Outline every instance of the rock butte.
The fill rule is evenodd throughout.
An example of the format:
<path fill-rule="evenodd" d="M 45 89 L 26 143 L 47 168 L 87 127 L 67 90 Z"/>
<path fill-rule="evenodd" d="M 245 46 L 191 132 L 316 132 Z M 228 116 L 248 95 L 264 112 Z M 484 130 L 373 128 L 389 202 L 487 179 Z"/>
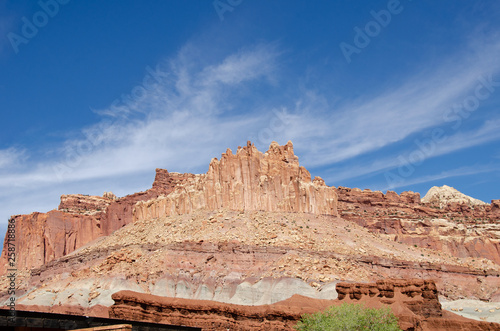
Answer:
<path fill-rule="evenodd" d="M 326 186 L 324 182 L 320 177 L 315 177 L 313 181 L 309 172 L 303 167 L 299 166 L 298 157 L 294 155 L 293 146 L 291 142 L 281 147 L 274 141 L 266 153 L 259 152 L 249 141 L 246 147 L 239 148 L 235 156 L 229 148 L 226 153 L 222 154 L 221 160 L 213 158 L 206 174 L 189 176 L 175 187 L 170 194 L 148 201 L 136 203 L 134 214 L 134 219 L 146 219 L 188 213 L 198 209 L 216 210 L 223 209 L 249 211 L 253 210 L 299 212 L 337 216 L 337 195 L 334 188 Z"/>
<path fill-rule="evenodd" d="M 463 297 L 500 301 L 500 199 L 485 205 L 448 187 L 434 188 L 421 200 L 418 192 L 395 193 L 327 186 L 321 178 L 312 176 L 299 163 L 291 142 L 281 146 L 273 141 L 266 153 L 260 152 L 249 142 L 234 153 L 228 149 L 219 159 L 212 159 L 206 174 L 182 174 L 158 169 L 151 189 L 120 198 L 107 191 L 102 197 L 73 194 L 61 196 L 59 208 L 46 213 L 12 216 L 16 223 L 16 243 L 18 260 L 20 304 L 43 311 L 91 313 L 107 316 L 107 307 L 113 304 L 111 297 L 118 290 L 134 290 L 142 295 L 156 294 L 196 299 L 218 300 L 222 302 L 257 305 L 279 301 L 296 293 L 309 295 L 319 301 L 329 296 L 349 297 L 383 292 L 378 285 L 340 283 L 333 289 L 338 280 L 363 282 L 394 277 L 435 279 L 436 292 L 453 300 Z M 389 287 L 404 288 L 401 293 L 416 293 L 425 298 L 431 280 L 419 280 L 407 286 L 394 279 Z M 403 320 L 413 325 L 429 325 L 434 317 L 423 311 L 440 311 L 433 297 L 434 308 L 424 308 Z M 469 321 L 443 313 L 448 320 L 423 329 L 439 329 L 436 325 L 468 325 Z M 110 314 L 133 313 L 122 304 L 110 307 Z M 6 241 L 4 241 L 0 274 L 6 271 Z M 185 304 L 189 319 L 199 315 L 187 300 Z M 7 279 L 2 275 L 0 299 L 5 301 Z M 218 310 L 238 309 L 214 303 Z M 490 322 L 477 329 L 492 330 Z M 149 310 L 142 315 L 153 316 Z M 313 304 L 316 310 L 324 306 Z M 299 299 L 303 304 L 310 299 Z"/>

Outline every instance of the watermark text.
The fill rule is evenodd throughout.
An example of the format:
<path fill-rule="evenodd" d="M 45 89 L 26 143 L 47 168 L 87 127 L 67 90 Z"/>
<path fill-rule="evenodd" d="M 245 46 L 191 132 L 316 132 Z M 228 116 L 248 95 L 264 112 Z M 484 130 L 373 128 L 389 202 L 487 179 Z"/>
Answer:
<path fill-rule="evenodd" d="M 42 9 L 32 14 L 34 15 L 30 19 L 25 16 L 21 17 L 23 24 L 19 33 L 10 32 L 6 35 L 15 53 L 19 53 L 19 47 L 23 44 L 27 44 L 38 34 L 39 30 L 47 25 L 51 18 L 54 18 L 59 12 L 60 6 L 69 3 L 70 0 L 38 0 L 38 6 Z"/>

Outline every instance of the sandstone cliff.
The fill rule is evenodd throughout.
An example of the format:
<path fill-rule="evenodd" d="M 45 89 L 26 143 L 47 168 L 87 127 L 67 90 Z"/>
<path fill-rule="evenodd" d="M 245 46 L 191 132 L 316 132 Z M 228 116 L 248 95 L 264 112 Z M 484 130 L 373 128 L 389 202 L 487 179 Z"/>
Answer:
<path fill-rule="evenodd" d="M 222 155 L 221 160 L 214 158 L 211 162 L 207 174 L 189 176 L 185 182 L 175 188 L 173 192 L 166 196 L 162 196 L 156 199 L 136 204 L 134 212 L 134 219 L 140 219 L 157 218 L 172 215 L 186 214 L 198 209 L 217 210 L 223 208 L 231 210 L 255 210 L 300 212 L 331 215 L 337 216 L 337 196 L 334 188 L 326 186 L 323 180 L 316 176 L 313 181 L 309 172 L 303 167 L 299 166 L 298 157 L 294 155 L 293 144 L 289 142 L 281 147 L 274 141 L 266 153 L 259 152 L 254 145 L 248 142 L 246 147 L 238 148 L 236 155 L 229 149 Z"/>
<path fill-rule="evenodd" d="M 370 232 L 367 228 L 334 216 L 284 212 L 224 211 L 215 212 L 200 210 L 190 214 L 171 216 L 159 219 L 139 220 L 124 227 L 107 236 L 65 256 L 17 275 L 19 304 L 45 306 L 56 305 L 60 302 L 88 307 L 112 304 L 111 295 L 118 290 L 129 290 L 163 296 L 216 301 L 236 304 L 255 305 L 273 303 L 287 298 L 296 293 L 316 298 L 332 299 L 337 296 L 332 290 L 339 280 L 361 282 L 390 278 L 434 278 L 440 294 L 450 299 L 464 297 L 488 300 L 500 296 L 500 266 L 484 259 L 458 259 L 440 251 L 406 245 Z M 0 302 L 7 300 L 8 279 L 4 276 L 0 278 Z"/>
<path fill-rule="evenodd" d="M 63 256 L 102 236 L 106 236 L 137 219 L 188 213 L 198 209 L 216 210 L 223 208 L 238 210 L 256 210 L 305 212 L 319 214 L 337 215 L 335 189 L 327 186 L 321 178 L 317 177 L 312 180 L 308 171 L 298 163 L 298 157 L 294 155 L 292 142 L 280 147 L 277 143 L 272 143 L 268 152 L 262 154 L 249 141 L 247 147 L 239 148 L 236 156 L 229 150 L 222 156 L 221 160 L 213 159 L 206 174 L 202 175 L 171 173 L 163 169 L 156 169 L 156 176 L 151 189 L 118 199 L 111 192 L 106 192 L 102 197 L 77 194 L 63 195 L 58 209 L 45 213 L 37 213 L 13 216 L 16 223 L 16 246 L 19 252 L 18 269 L 38 267 L 48 262 Z M 6 241 L 4 241 L 4 249 L 0 258 L 0 275 L 6 271 Z"/>
<path fill-rule="evenodd" d="M 500 264 L 500 210 L 498 200 L 493 200 L 491 205 L 485 204 L 473 206 L 455 201 L 446 203 L 442 208 L 431 205 L 421 203 L 419 193 L 405 192 L 398 196 L 395 192 L 389 191 L 385 194 L 379 191 L 364 190 L 339 187 L 337 191 L 338 197 L 338 208 L 340 217 L 355 222 L 371 231 L 395 241 L 448 253 L 461 258 L 471 257 L 476 258 L 486 258 Z"/>
<path fill-rule="evenodd" d="M 76 194 L 68 195 L 62 195 L 58 210 L 53 210 L 46 213 L 34 213 L 26 215 L 16 215 L 12 216 L 16 224 L 16 242 L 17 258 L 16 265 L 17 269 L 29 269 L 37 267 L 61 257 L 102 236 L 107 236 L 123 226 L 132 222 L 132 208 L 138 200 L 147 200 L 169 192 L 171 187 L 167 181 L 160 187 L 155 187 L 145 192 L 136 193 L 119 199 L 108 191 L 101 197 Z M 5 273 L 7 264 L 7 236 L 6 236 L 0 258 L 0 275 Z M 164 171 L 158 171 L 157 176 L 160 182 L 164 175 Z"/>
<path fill-rule="evenodd" d="M 450 201 L 441 208 L 421 202 L 420 193 L 408 192 L 401 193 L 329 187 L 318 177 L 312 180 L 308 171 L 300 167 L 290 142 L 282 147 L 273 142 L 266 153 L 261 153 L 250 142 L 234 154 L 229 150 L 219 159 L 213 159 L 206 174 L 199 175 L 174 173 L 158 168 L 152 189 L 120 198 L 106 192 L 101 198 L 78 195 L 63 195 L 58 211 L 14 216 L 17 226 L 18 269 L 55 268 L 70 253 L 100 237 L 108 236 L 101 241 L 108 246 L 148 245 L 143 252 L 164 249 L 169 252 L 170 246 L 184 241 L 213 243 L 218 248 L 235 241 L 256 251 L 272 246 L 280 252 L 297 249 L 307 255 L 296 257 L 293 263 L 278 261 L 265 272 L 260 268 L 270 257 L 247 257 L 253 264 L 245 265 L 241 272 L 252 269 L 252 274 L 244 277 L 294 277 L 312 282 L 345 279 L 360 281 L 383 277 L 407 277 L 417 273 L 423 277 L 439 275 L 438 285 L 441 293 L 454 298 L 463 295 L 483 299 L 500 298 L 496 278 L 500 260 L 500 200 L 493 200 L 491 205 L 472 205 Z M 170 276 L 186 270 L 186 265 L 171 262 Z M 325 268 L 316 269 L 313 261 L 324 259 Z M 6 252 L 4 248 L 0 272 L 5 270 Z M 225 264 L 216 278 L 221 279 L 229 267 Z M 191 257 L 197 266 L 200 252 L 193 252 Z M 116 230 L 128 225 L 125 231 L 111 237 Z M 383 248 L 379 247 L 379 239 L 384 241 Z M 215 250 L 210 254 L 219 259 Z M 101 270 L 97 278 L 107 273 Z M 237 254 L 230 259 L 240 260 Z M 109 249 L 100 247 L 97 252 Z M 201 281 L 195 286 L 205 286 Z M 161 272 L 166 273 L 163 263 Z M 152 260 L 143 260 L 148 265 Z"/>
<path fill-rule="evenodd" d="M 61 201 L 58 210 L 64 212 L 73 214 L 88 215 L 93 215 L 105 210 L 116 198 L 113 194 L 111 197 L 107 191 L 102 197 L 96 196 L 90 196 L 78 194 L 62 195 L 60 199 Z"/>
<path fill-rule="evenodd" d="M 474 205 L 450 200 L 442 207 L 420 201 L 420 193 L 409 192 L 395 193 L 327 186 L 319 177 L 312 179 L 308 171 L 300 166 L 290 142 L 282 147 L 273 142 L 267 152 L 261 153 L 250 143 L 233 154 L 229 149 L 220 159 L 212 159 L 206 174 L 184 174 L 158 169 L 151 189 L 121 198 L 107 192 L 101 197 L 78 195 L 62 195 L 59 210 L 14 216 L 17 226 L 16 246 L 18 250 L 18 304 L 35 307 L 51 307 L 60 303 L 86 309 L 114 304 L 111 298 L 116 291 L 129 290 L 156 295 L 251 305 L 271 304 L 289 297 L 295 293 L 321 299 L 336 297 L 335 286 L 338 281 L 365 282 L 390 278 L 421 278 L 420 285 L 387 285 L 382 291 L 378 285 L 368 288 L 368 297 L 360 300 L 371 300 L 374 293 L 378 303 L 389 300 L 390 291 L 409 302 L 417 313 L 406 306 L 400 309 L 410 312 L 411 321 L 423 321 L 415 315 L 423 315 L 426 323 L 436 317 L 426 313 L 436 303 L 425 296 L 439 294 L 450 300 L 463 298 L 500 301 L 500 200 L 493 200 L 491 204 Z M 366 288 L 343 285 L 336 288 L 344 300 L 357 300 Z M 0 275 L 0 303 L 8 299 L 9 278 Z M 435 279 L 436 290 L 430 289 L 424 279 Z M 4 250 L 0 269 L 6 267 Z M 495 318 L 493 313 L 480 318 Z"/>

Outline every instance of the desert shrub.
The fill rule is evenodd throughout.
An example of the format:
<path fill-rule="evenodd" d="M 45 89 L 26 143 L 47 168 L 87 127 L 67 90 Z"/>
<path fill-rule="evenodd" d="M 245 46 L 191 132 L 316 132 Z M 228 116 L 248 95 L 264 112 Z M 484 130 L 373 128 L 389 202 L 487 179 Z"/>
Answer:
<path fill-rule="evenodd" d="M 339 306 L 334 306 L 330 307 L 323 312 L 319 312 L 314 314 L 305 314 L 294 328 L 300 331 L 356 331 L 361 330 L 384 331 L 400 331 L 397 319 L 389 307 L 378 309 L 365 308 L 362 304 L 351 304 L 345 303 Z"/>

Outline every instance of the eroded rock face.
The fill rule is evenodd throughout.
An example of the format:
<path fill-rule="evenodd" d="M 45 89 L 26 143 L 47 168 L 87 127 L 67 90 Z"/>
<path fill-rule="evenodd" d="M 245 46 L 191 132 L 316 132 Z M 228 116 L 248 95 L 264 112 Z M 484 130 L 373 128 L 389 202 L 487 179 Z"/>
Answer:
<path fill-rule="evenodd" d="M 230 304 L 204 300 L 195 300 L 154 296 L 130 291 L 121 291 L 112 295 L 115 304 L 110 307 L 109 314 L 111 318 L 147 321 L 155 321 L 160 323 L 199 327 L 203 330 L 261 330 L 265 329 L 272 330 L 294 330 L 293 327 L 304 313 L 311 313 L 316 309 L 309 307 L 279 305 L 247 306 Z"/>
<path fill-rule="evenodd" d="M 65 255 L 88 242 L 98 237 L 103 235 L 101 227 L 102 213 L 92 215 L 78 214 L 72 214 L 54 210 L 47 213 L 34 213 L 27 215 L 22 215 L 12 216 L 16 224 L 16 239 L 15 243 L 17 251 L 17 258 L 16 265 L 17 269 L 31 268 L 36 266 L 40 266 L 54 259 Z M 1 259 L 0 272 L 2 274 L 6 272 L 7 260 L 6 253 L 7 241 L 5 241 Z"/>
<path fill-rule="evenodd" d="M 213 159 L 206 174 L 182 174 L 156 168 L 156 176 L 151 189 L 117 199 L 112 193 L 106 193 L 101 197 L 74 195 L 62 196 L 59 210 L 43 214 L 37 213 L 13 216 L 17 224 L 16 246 L 20 257 L 17 267 L 31 269 L 57 259 L 102 236 L 106 236 L 136 220 L 146 220 L 164 216 L 186 214 L 201 209 L 216 211 L 221 209 L 241 211 L 263 210 L 273 212 L 305 212 L 304 218 L 308 219 L 310 214 L 334 216 L 326 228 L 342 221 L 336 216 L 338 210 L 342 219 L 348 222 L 354 222 L 380 237 L 396 243 L 409 245 L 404 249 L 423 248 L 451 254 L 459 258 L 488 259 L 500 265 L 500 200 L 493 200 L 491 205 L 472 205 L 450 201 L 441 208 L 421 202 L 419 193 L 404 192 L 399 195 L 391 191 L 384 194 L 379 191 L 328 187 L 320 177 L 312 179 L 308 171 L 299 165 L 298 160 L 293 151 L 293 146 L 290 142 L 282 147 L 273 142 L 266 153 L 261 153 L 250 142 L 234 154 L 229 150 L 219 159 Z M 284 228 L 274 228 L 260 238 L 262 246 L 275 242 Z M 313 245 L 317 240 L 294 237 L 300 249 Z M 0 262 L 0 273 L 5 272 L 6 260 L 6 241 Z M 219 230 L 210 240 L 218 240 L 222 238 Z M 393 258 L 386 261 L 387 266 L 399 263 Z M 192 231 L 182 234 L 181 238 L 192 235 Z M 258 230 L 264 229 L 263 223 L 259 221 Z M 467 265 L 472 261 L 464 260 L 462 264 Z M 217 220 L 207 219 L 209 225 Z M 306 231 L 297 229 L 299 235 Z M 207 224 L 201 223 L 201 230 Z"/>
<path fill-rule="evenodd" d="M 354 222 L 392 240 L 448 253 L 460 258 L 486 258 L 500 264 L 500 205 L 498 200 L 493 200 L 491 205 L 481 204 L 472 206 L 466 203 L 448 202 L 440 207 L 436 205 L 421 202 L 419 193 L 409 192 L 404 192 L 399 195 L 389 190 L 385 195 L 379 191 L 364 190 L 339 187 L 337 191 L 338 197 L 338 208 L 340 217 Z"/>
<path fill-rule="evenodd" d="M 348 188 L 339 186 L 337 190 L 339 205 L 339 209 L 346 210 L 350 209 L 348 205 L 355 204 L 363 204 L 373 206 L 389 207 L 393 206 L 400 207 L 406 207 L 410 208 L 415 205 L 419 205 L 421 200 L 419 195 L 421 194 L 410 191 L 403 192 L 399 195 L 393 191 L 387 191 L 386 195 L 379 191 L 372 191 L 368 189 L 362 190 L 355 188 Z"/>
<path fill-rule="evenodd" d="M 491 210 L 492 214 L 497 215 L 495 216 L 500 217 L 500 200 L 496 199 L 498 200 L 492 200 L 491 205 Z"/>
<path fill-rule="evenodd" d="M 121 291 L 111 295 L 115 303 L 109 308 L 109 316 L 113 318 L 127 319 L 183 325 L 195 327 L 200 327 L 204 330 L 221 330 L 225 329 L 252 330 L 272 329 L 277 330 L 292 330 L 303 314 L 321 311 L 332 305 L 336 306 L 346 302 L 361 303 L 370 308 L 390 307 L 399 320 L 398 324 L 402 330 L 438 330 L 442 331 L 469 330 L 499 330 L 500 324 L 477 321 L 464 318 L 448 312 L 443 312 L 437 297 L 436 286 L 432 280 L 407 279 L 390 279 L 372 283 L 337 283 L 338 300 L 327 300 L 313 299 L 298 295 L 271 305 L 255 306 L 236 305 L 211 301 L 162 297 L 129 291 Z"/>
<path fill-rule="evenodd" d="M 79 214 L 92 215 L 106 210 L 106 209 L 114 199 L 107 195 L 106 197 L 92 196 L 77 194 L 71 194 L 69 195 L 62 195 L 60 204 L 58 210 L 69 213 L 75 214 Z"/>
<path fill-rule="evenodd" d="M 399 279 L 391 279 L 387 280 L 380 280 L 375 283 L 338 283 L 336 287 L 338 294 L 338 299 L 341 300 L 348 298 L 352 300 L 362 300 L 365 298 L 376 297 L 380 299 L 382 303 L 391 304 L 397 301 L 401 302 L 414 313 L 422 316 L 426 318 L 442 316 L 441 304 L 438 299 L 438 292 L 435 284 L 433 280 L 411 279 L 407 280 Z"/>
<path fill-rule="evenodd" d="M 77 194 L 71 195 L 62 195 L 59 209 L 50 211 L 46 213 L 34 213 L 26 215 L 18 215 L 12 216 L 16 224 L 16 246 L 17 256 L 16 269 L 35 268 L 61 257 L 102 236 L 108 235 L 133 221 L 132 210 L 137 201 L 148 200 L 163 194 L 168 194 L 176 183 L 161 180 L 168 176 L 168 171 L 157 169 L 154 187 L 146 192 L 135 193 L 119 199 L 110 192 L 106 192 L 102 197 Z M 0 275 L 6 273 L 7 259 L 7 235 L 6 237 L 0 261 Z"/>
<path fill-rule="evenodd" d="M 164 296 L 216 301 L 246 305 L 269 304 L 299 294 L 315 298 L 330 299 L 336 298 L 335 283 L 340 280 L 358 283 L 390 278 L 434 278 L 441 295 L 451 299 L 470 297 L 488 300 L 500 294 L 500 268 L 490 261 L 486 264 L 480 261 L 465 264 L 461 261 L 440 253 L 407 246 L 369 233 L 366 229 L 344 220 L 330 216 L 279 212 L 253 212 L 223 211 L 219 212 L 199 211 L 195 213 L 154 220 L 137 221 L 77 251 L 18 275 L 18 304 L 33 305 L 53 305 L 59 302 L 88 306 L 112 304 L 111 294 L 120 290 L 130 290 Z M 4 275 L 0 280 L 0 303 L 9 300 L 8 289 L 9 281 Z"/>
<path fill-rule="evenodd" d="M 294 155 L 292 142 L 280 146 L 274 141 L 266 153 L 259 152 L 254 145 L 248 142 L 247 146 L 239 149 L 235 155 L 229 148 L 222 156 L 221 160 L 213 159 L 206 174 L 188 176 L 184 175 L 185 180 L 174 189 L 169 195 L 145 202 L 140 202 L 135 206 L 134 219 L 139 220 L 189 213 L 199 209 L 216 210 L 223 208 L 231 210 L 255 210 L 301 212 L 331 215 L 337 216 L 337 195 L 334 188 L 326 186 L 323 180 L 316 176 L 313 181 L 309 172 L 303 167 L 299 166 L 298 157 Z"/>

